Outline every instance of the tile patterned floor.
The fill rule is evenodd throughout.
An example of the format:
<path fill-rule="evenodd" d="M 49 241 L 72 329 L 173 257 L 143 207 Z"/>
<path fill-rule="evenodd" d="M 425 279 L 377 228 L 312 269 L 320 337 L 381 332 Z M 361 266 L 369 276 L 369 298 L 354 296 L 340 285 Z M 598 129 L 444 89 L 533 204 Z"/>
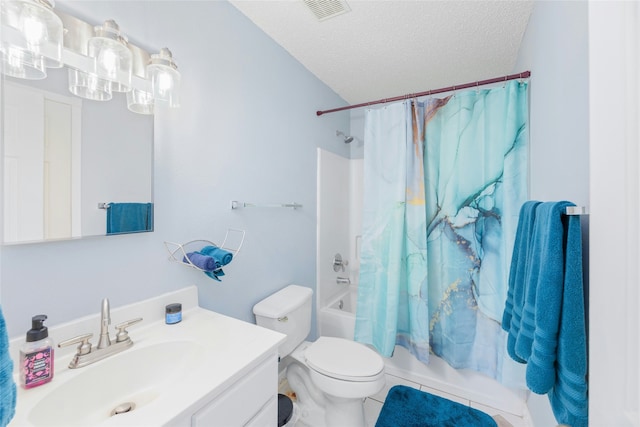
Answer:
<path fill-rule="evenodd" d="M 366 399 L 364 403 L 365 415 L 368 427 L 373 427 L 378 417 L 389 389 L 395 385 L 403 385 L 415 388 L 471 407 L 482 411 L 494 417 L 499 427 L 528 427 L 527 423 L 520 417 L 483 405 L 477 403 L 433 388 L 392 375 L 386 374 L 386 385 L 380 392 Z"/>

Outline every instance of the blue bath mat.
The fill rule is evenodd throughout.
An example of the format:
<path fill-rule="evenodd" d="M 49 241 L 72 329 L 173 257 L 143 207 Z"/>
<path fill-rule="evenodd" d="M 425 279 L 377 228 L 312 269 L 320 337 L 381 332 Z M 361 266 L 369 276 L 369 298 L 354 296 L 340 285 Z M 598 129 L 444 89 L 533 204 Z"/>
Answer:
<path fill-rule="evenodd" d="M 464 405 L 406 386 L 394 386 L 389 391 L 375 426 L 377 427 L 497 427 L 497 423 L 487 414 Z"/>

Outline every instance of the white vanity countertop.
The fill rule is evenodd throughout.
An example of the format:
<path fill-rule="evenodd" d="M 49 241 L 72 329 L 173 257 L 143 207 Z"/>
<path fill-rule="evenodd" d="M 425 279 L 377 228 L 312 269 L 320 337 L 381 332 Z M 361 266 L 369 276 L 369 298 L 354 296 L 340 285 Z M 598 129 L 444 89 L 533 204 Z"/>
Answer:
<path fill-rule="evenodd" d="M 112 310 L 111 338 L 115 336 L 113 325 L 137 317 L 143 317 L 144 321 L 131 327 L 128 332 L 135 345 L 120 353 L 82 368 L 69 369 L 68 365 L 75 351 L 75 344 L 70 350 L 56 347 L 55 375 L 50 383 L 28 390 L 18 387 L 16 415 L 9 426 L 66 425 L 143 426 L 162 426 L 192 410 L 195 404 L 209 402 L 252 369 L 276 354 L 278 346 L 285 336 L 279 333 L 198 307 L 196 287 L 188 288 L 128 306 Z M 56 342 L 89 332 L 95 333 L 91 342 L 96 345 L 100 318 L 96 315 L 50 329 L 50 335 Z M 88 419 L 81 409 L 104 404 L 106 411 L 121 398 L 142 401 L 132 412 L 111 417 L 99 414 L 104 409 L 94 410 Z M 165 324 L 164 311 L 165 304 L 179 302 L 183 305 L 182 322 L 170 325 Z M 17 338 L 10 343 L 12 355 L 16 356 L 23 339 Z M 56 414 L 48 422 L 41 414 Z M 140 382 L 151 384 L 147 391 Z M 73 407 L 80 412 L 76 419 Z M 127 380 L 139 383 L 126 384 Z M 15 366 L 19 358 L 14 357 Z"/>

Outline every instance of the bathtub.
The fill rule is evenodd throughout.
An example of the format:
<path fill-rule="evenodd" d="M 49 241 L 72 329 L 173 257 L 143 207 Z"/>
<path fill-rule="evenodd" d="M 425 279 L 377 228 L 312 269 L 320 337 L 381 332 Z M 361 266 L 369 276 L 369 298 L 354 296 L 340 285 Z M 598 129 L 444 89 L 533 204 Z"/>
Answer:
<path fill-rule="evenodd" d="M 462 399 L 476 402 L 520 416 L 524 415 L 524 403 L 528 395 L 525 391 L 508 388 L 493 379 L 474 371 L 465 369 L 457 370 L 452 368 L 442 359 L 432 354 L 428 365 L 419 361 L 403 347 L 396 346 L 393 356 L 384 358 L 386 373 L 413 382 L 453 395 Z M 350 287 L 330 300 L 330 303 L 319 310 L 319 332 L 321 336 L 329 336 L 353 339 L 355 328 L 355 316 L 357 301 L 357 287 Z"/>
<path fill-rule="evenodd" d="M 353 340 L 355 328 L 355 316 L 357 300 L 357 288 L 349 286 L 346 290 L 334 297 L 328 305 L 320 310 L 320 336 L 326 336 L 339 337 Z"/>

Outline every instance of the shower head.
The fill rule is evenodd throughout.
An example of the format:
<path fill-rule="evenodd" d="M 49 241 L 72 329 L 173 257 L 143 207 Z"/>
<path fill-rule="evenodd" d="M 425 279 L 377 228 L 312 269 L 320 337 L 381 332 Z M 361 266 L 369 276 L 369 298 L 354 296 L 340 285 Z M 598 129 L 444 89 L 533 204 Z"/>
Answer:
<path fill-rule="evenodd" d="M 344 134 L 344 133 L 340 131 L 336 131 L 336 136 L 341 136 L 345 139 L 342 141 L 346 144 L 348 144 L 352 142 L 354 138 L 353 136 L 348 136 Z"/>

